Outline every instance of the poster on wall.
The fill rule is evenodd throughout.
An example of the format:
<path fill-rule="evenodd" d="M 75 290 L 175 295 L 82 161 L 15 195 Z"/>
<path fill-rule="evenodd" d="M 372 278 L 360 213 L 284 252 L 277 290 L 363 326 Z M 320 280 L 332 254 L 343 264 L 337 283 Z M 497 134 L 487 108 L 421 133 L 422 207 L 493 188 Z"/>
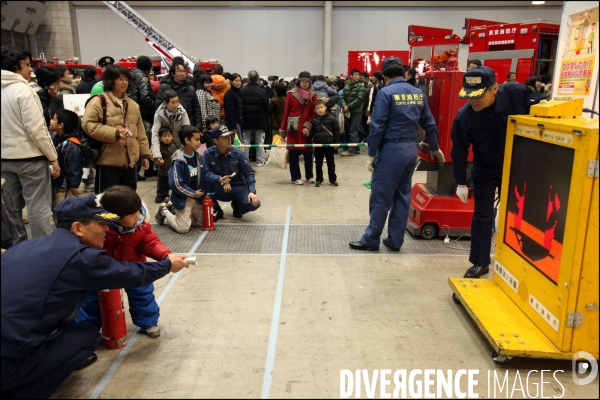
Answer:
<path fill-rule="evenodd" d="M 504 242 L 527 262 L 555 284 L 558 282 L 567 220 L 568 199 L 574 158 L 574 150 L 569 148 L 515 135 L 509 184 Z M 531 154 L 544 154 L 544 158 L 531 157 Z"/>
<path fill-rule="evenodd" d="M 553 97 L 563 98 L 584 97 L 584 107 L 597 110 L 598 60 L 598 36 L 599 8 L 597 2 L 564 2 L 560 33 L 558 52 L 558 69 L 554 73 L 554 80 Z"/>

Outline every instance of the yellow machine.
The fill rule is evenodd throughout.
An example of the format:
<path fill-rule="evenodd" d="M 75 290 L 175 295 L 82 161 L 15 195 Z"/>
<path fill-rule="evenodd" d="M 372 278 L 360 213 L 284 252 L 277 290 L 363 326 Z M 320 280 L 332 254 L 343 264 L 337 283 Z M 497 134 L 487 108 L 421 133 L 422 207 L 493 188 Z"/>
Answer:
<path fill-rule="evenodd" d="M 493 279 L 449 278 L 449 284 L 454 292 L 453 298 L 463 305 L 494 348 L 493 360 L 502 363 L 516 357 L 571 359 L 576 352 L 584 351 L 599 359 L 599 257 L 598 120 L 581 118 L 582 100 L 552 101 L 530 107 L 530 116 L 510 116 L 507 132 L 497 239 Z"/>

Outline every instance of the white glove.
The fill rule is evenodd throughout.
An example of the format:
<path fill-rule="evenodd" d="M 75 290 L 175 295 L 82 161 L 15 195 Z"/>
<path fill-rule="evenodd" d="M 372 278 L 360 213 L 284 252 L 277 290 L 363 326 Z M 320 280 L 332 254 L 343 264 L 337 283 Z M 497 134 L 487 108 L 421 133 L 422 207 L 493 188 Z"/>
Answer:
<path fill-rule="evenodd" d="M 463 203 L 468 203 L 468 189 L 466 185 L 458 185 L 457 187 L 456 194 Z"/>
<path fill-rule="evenodd" d="M 367 162 L 367 167 L 368 171 L 373 172 L 374 172 L 374 167 L 375 159 L 377 158 L 369 156 Z"/>
<path fill-rule="evenodd" d="M 443 152 L 440 150 L 436 150 L 438 151 L 432 151 L 431 154 L 433 156 L 441 163 L 439 164 L 444 164 L 445 162 L 445 160 Z"/>

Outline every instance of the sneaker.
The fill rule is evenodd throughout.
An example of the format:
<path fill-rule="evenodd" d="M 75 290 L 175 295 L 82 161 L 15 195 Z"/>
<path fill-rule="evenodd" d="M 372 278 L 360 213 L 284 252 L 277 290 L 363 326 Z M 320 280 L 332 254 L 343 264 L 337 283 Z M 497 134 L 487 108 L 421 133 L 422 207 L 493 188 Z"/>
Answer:
<path fill-rule="evenodd" d="M 91 192 L 93 193 L 95 189 L 94 184 L 95 183 L 85 183 L 84 187 L 84 191 L 87 192 Z"/>
<path fill-rule="evenodd" d="M 148 337 L 152 338 L 156 338 L 160 336 L 160 329 L 157 325 L 147 328 L 142 328 L 142 333 L 145 333 Z"/>
<path fill-rule="evenodd" d="M 350 153 L 346 151 L 344 152 L 343 153 L 342 151 L 341 156 L 354 156 L 354 153 Z"/>
<path fill-rule="evenodd" d="M 315 183 L 315 179 L 313 178 L 309 178 L 311 179 L 307 179 L 307 183 Z"/>
<path fill-rule="evenodd" d="M 165 203 L 161 203 L 161 204 L 159 207 L 157 214 L 155 215 L 155 219 L 158 224 L 163 225 L 166 217 L 164 216 L 163 212 L 167 210 L 167 207 Z"/>
<path fill-rule="evenodd" d="M 337 181 L 334 181 L 329 184 L 332 186 L 333 186 L 337 187 L 338 185 Z"/>
<path fill-rule="evenodd" d="M 170 208 L 172 205 L 172 204 L 171 200 L 169 196 L 165 196 L 163 200 L 163 203 L 165 203 L 166 207 Z"/>
<path fill-rule="evenodd" d="M 297 185 L 303 185 L 303 181 L 301 180 L 296 180 L 294 181 L 291 182 Z"/>
<path fill-rule="evenodd" d="M 261 161 L 257 161 L 256 166 L 256 167 L 260 167 L 267 166 L 267 162 L 263 160 L 259 160 Z"/>
<path fill-rule="evenodd" d="M 169 212 L 174 215 L 178 214 L 176 209 L 172 204 L 172 203 L 168 202 L 172 205 L 168 206 L 168 208 Z"/>
<path fill-rule="evenodd" d="M 138 174 L 137 177 L 137 181 L 146 181 L 147 178 L 144 176 Z"/>
<path fill-rule="evenodd" d="M 164 197 L 159 195 L 157 197 L 156 195 L 155 202 L 156 204 L 160 204 L 164 202 Z"/>
<path fill-rule="evenodd" d="M 322 185 L 322 181 L 316 181 L 315 186 L 316 187 L 321 187 Z"/>

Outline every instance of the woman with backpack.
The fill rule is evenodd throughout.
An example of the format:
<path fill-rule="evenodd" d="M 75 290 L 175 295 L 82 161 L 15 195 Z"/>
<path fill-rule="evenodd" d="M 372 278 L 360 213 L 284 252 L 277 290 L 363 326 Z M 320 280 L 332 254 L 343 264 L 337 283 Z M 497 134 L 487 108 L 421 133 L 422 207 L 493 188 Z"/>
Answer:
<path fill-rule="evenodd" d="M 152 157 L 141 116 L 139 106 L 126 95 L 132 79 L 130 71 L 121 66 L 109 65 L 104 73 L 104 93 L 90 98 L 84 113 L 82 125 L 84 130 L 91 138 L 103 142 L 96 163 L 95 193 L 99 194 L 113 185 L 124 185 L 137 190 L 137 172 L 135 166 L 138 160 L 142 157 L 142 167 L 148 170 L 149 162 Z"/>

